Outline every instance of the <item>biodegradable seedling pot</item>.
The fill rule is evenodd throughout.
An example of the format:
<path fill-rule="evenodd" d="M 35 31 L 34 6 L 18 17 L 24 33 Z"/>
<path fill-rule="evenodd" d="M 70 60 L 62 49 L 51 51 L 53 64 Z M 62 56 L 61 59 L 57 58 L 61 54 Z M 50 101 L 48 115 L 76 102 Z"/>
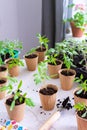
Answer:
<path fill-rule="evenodd" d="M 62 73 L 67 71 L 67 69 L 62 69 L 60 70 L 59 71 L 59 75 L 61 86 L 62 89 L 65 90 L 70 90 L 72 88 L 73 84 L 74 78 L 76 74 L 75 70 L 70 69 L 68 70 L 71 75 L 69 76 L 68 74 L 67 76 Z"/>
<path fill-rule="evenodd" d="M 42 60 L 43 62 L 45 58 L 46 48 L 42 47 L 42 50 L 39 46 L 36 50 L 36 52 L 38 56 L 38 62 L 39 64 Z"/>
<path fill-rule="evenodd" d="M 24 118 L 25 104 L 25 103 L 18 105 L 17 104 L 11 112 L 10 107 L 10 106 L 5 103 L 8 114 L 11 120 L 15 120 L 15 121 L 19 122 Z"/>
<path fill-rule="evenodd" d="M 55 85 L 51 84 L 47 84 L 46 86 L 41 88 L 39 91 L 40 98 L 43 109 L 47 111 L 52 110 L 54 108 L 56 101 L 56 94 L 58 90 L 58 87 Z"/>
<path fill-rule="evenodd" d="M 81 118 L 80 115 L 79 117 L 77 113 L 76 116 L 77 122 L 78 130 L 87 130 L 87 119 Z"/>
<path fill-rule="evenodd" d="M 59 62 L 55 65 L 48 63 L 48 72 L 50 76 L 50 77 L 55 78 L 59 78 L 58 70 L 59 71 L 61 69 L 62 65 L 62 61 L 58 60 L 56 61 Z"/>
<path fill-rule="evenodd" d="M 16 77 L 18 76 L 20 72 L 20 68 L 19 65 L 14 64 L 16 65 L 12 65 L 12 67 L 8 67 L 10 66 L 10 63 L 8 63 L 12 60 L 15 60 L 11 58 L 9 60 L 8 58 L 5 62 L 8 68 L 8 73 L 11 75 L 9 76 Z"/>
<path fill-rule="evenodd" d="M 37 54 L 28 54 L 30 55 L 25 56 L 27 55 L 24 56 L 27 67 L 27 68 L 29 71 L 33 71 L 36 70 L 38 63 L 38 58 Z"/>
<path fill-rule="evenodd" d="M 76 92 L 81 89 L 77 88 L 74 90 L 74 100 L 75 104 L 80 103 L 84 103 L 87 107 L 87 98 L 81 97 L 79 95 L 77 96 Z"/>
<path fill-rule="evenodd" d="M 6 85 L 7 83 L 7 78 L 0 78 L 0 88 Z M 0 91 L 0 99 L 1 99 L 5 98 L 6 92 L 7 91 Z"/>
<path fill-rule="evenodd" d="M 7 77 L 8 73 L 8 70 L 6 66 L 0 66 L 0 78 Z"/>

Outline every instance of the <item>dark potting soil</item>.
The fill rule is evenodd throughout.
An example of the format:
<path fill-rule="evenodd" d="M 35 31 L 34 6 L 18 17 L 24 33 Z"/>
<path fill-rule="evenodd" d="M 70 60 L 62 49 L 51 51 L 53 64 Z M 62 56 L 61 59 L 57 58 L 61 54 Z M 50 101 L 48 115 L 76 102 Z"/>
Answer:
<path fill-rule="evenodd" d="M 56 65 L 60 65 L 61 63 L 61 62 L 57 60 L 56 63 Z M 49 63 L 47 64 L 54 65 L 53 63 Z"/>
<path fill-rule="evenodd" d="M 58 91 L 50 87 L 46 87 L 48 88 L 44 88 L 39 91 L 41 94 L 46 95 L 51 95 L 57 92 Z"/>
<path fill-rule="evenodd" d="M 84 111 L 79 111 L 77 112 L 78 116 L 82 117 L 81 116 L 86 112 L 86 109 L 82 110 Z M 84 118 L 83 116 L 83 118 L 87 119 L 87 112 Z"/>
<path fill-rule="evenodd" d="M 60 99 L 56 100 L 59 102 L 56 104 L 56 106 L 59 110 L 60 107 L 68 110 L 72 109 L 73 107 L 71 103 L 71 101 L 69 97 L 70 96 L 66 97 L 63 101 L 60 101 Z"/>
<path fill-rule="evenodd" d="M 2 65 L 0 68 L 0 72 L 4 71 L 8 68 L 5 67 L 2 67 Z"/>
<path fill-rule="evenodd" d="M 46 48 L 42 47 L 42 50 L 41 47 L 40 47 L 36 49 L 36 51 L 41 52 L 47 51 L 46 50 Z"/>
<path fill-rule="evenodd" d="M 38 56 L 35 54 L 31 54 L 26 56 L 24 57 L 26 58 L 30 58 L 28 59 L 32 58 L 36 58 Z"/>
<path fill-rule="evenodd" d="M 78 93 L 77 95 L 78 89 L 75 93 L 76 96 L 78 97 L 87 99 L 87 92 L 82 91 L 79 95 Z"/>
<path fill-rule="evenodd" d="M 73 72 L 65 70 L 64 70 L 60 73 L 66 76 L 73 76 L 75 74 Z"/>
<path fill-rule="evenodd" d="M 6 100 L 6 104 L 10 106 L 13 100 L 13 96 L 12 98 L 10 98 Z M 15 102 L 15 105 L 18 105 L 23 104 L 25 99 L 24 99 L 22 103 L 21 104 L 18 98 Z"/>
<path fill-rule="evenodd" d="M 0 80 L 0 84 L 4 84 L 6 81 L 1 79 Z"/>

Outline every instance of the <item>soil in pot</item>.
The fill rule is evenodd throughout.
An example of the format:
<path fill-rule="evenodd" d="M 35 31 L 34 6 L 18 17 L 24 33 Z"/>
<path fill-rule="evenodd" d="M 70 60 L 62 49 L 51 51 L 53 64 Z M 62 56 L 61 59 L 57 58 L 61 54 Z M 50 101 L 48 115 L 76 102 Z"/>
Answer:
<path fill-rule="evenodd" d="M 47 51 L 46 50 L 46 48 L 42 47 L 43 48 L 39 47 L 36 49 L 36 51 L 41 52 Z"/>
<path fill-rule="evenodd" d="M 65 70 L 64 70 L 60 73 L 66 76 L 73 76 L 75 74 L 73 72 Z"/>
<path fill-rule="evenodd" d="M 41 102 L 43 109 L 48 111 L 53 109 L 55 105 L 56 101 L 56 94 L 58 90 L 57 86 L 56 85 L 48 84 L 47 86 L 41 89 L 40 88 L 39 94 Z"/>
<path fill-rule="evenodd" d="M 41 94 L 46 95 L 51 95 L 57 92 L 57 90 L 52 89 L 54 88 L 46 87 L 48 88 L 44 88 L 39 91 Z"/>
<path fill-rule="evenodd" d="M 77 112 L 78 116 L 82 117 L 81 116 L 86 112 L 86 110 L 85 108 L 82 112 L 82 110 Z M 87 113 L 84 118 L 83 116 L 84 119 L 87 119 Z"/>
<path fill-rule="evenodd" d="M 7 77 L 8 73 L 8 71 L 6 66 L 0 66 L 0 78 Z"/>
<path fill-rule="evenodd" d="M 13 98 L 9 98 L 6 100 L 6 104 L 10 106 L 14 98 L 12 97 Z M 21 104 L 18 98 L 15 102 L 15 105 L 19 105 L 24 103 L 24 99 L 22 103 Z"/>
<path fill-rule="evenodd" d="M 3 66 L 0 66 L 0 72 L 8 70 L 7 69 L 7 68 Z"/>
<path fill-rule="evenodd" d="M 30 59 L 35 58 L 38 56 L 35 54 L 31 54 L 26 56 L 24 57 L 26 58 L 30 58 L 28 59 L 32 58 Z"/>
<path fill-rule="evenodd" d="M 85 92 L 83 91 L 79 94 L 77 94 L 78 90 L 75 92 L 76 97 L 77 96 L 78 97 L 87 99 L 87 92 L 83 93 Z"/>
<path fill-rule="evenodd" d="M 0 84 L 4 84 L 6 81 L 2 79 L 0 79 Z"/>

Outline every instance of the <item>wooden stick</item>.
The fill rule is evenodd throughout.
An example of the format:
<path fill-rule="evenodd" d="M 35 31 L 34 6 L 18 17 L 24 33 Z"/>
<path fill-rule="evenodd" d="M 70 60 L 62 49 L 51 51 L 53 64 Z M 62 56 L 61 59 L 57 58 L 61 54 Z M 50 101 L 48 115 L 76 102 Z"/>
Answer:
<path fill-rule="evenodd" d="M 60 112 L 58 111 L 56 112 L 48 119 L 46 121 L 40 128 L 39 130 L 49 130 L 49 129 L 58 118 L 59 120 L 60 115 Z"/>

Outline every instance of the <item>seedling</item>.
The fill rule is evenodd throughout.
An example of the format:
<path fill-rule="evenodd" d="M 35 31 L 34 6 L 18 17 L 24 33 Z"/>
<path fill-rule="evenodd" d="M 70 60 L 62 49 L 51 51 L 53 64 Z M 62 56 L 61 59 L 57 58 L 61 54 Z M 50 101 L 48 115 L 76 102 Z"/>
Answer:
<path fill-rule="evenodd" d="M 32 54 L 36 52 L 36 48 L 32 48 L 31 50 L 27 52 L 25 56 L 31 55 Z"/>
<path fill-rule="evenodd" d="M 67 69 L 69 70 L 71 66 L 72 64 L 73 66 L 73 61 L 70 57 L 65 54 L 64 55 L 64 63 Z"/>
<path fill-rule="evenodd" d="M 12 84 L 15 83 L 17 83 L 17 79 L 9 76 L 6 76 L 8 77 L 4 77 L 7 78 L 9 80 L 8 84 L 2 87 L 0 87 L 0 92 L 7 91 L 8 94 L 12 92 L 13 88 Z"/>
<path fill-rule="evenodd" d="M 75 80 L 77 83 L 80 83 L 78 87 L 80 87 L 80 90 L 77 91 L 76 94 L 79 94 L 83 92 L 85 96 L 85 93 L 87 93 L 87 79 L 83 81 L 83 77 L 84 78 L 82 74 L 81 73 L 80 77 L 76 77 Z"/>
<path fill-rule="evenodd" d="M 47 79 L 47 80 L 51 78 L 47 75 L 47 67 L 45 62 L 41 62 L 40 64 L 39 62 L 38 68 L 38 72 L 34 74 L 34 81 L 36 85 L 42 82 L 45 84 L 45 80 Z"/>
<path fill-rule="evenodd" d="M 19 66 L 24 66 L 24 65 L 23 61 L 18 58 L 13 58 L 15 59 L 11 59 L 7 62 L 8 64 L 8 68 L 11 68 L 18 65 Z"/>
<path fill-rule="evenodd" d="M 27 95 L 27 93 L 22 94 L 22 91 L 20 89 L 22 85 L 22 80 L 21 80 L 18 85 L 17 90 L 16 88 L 15 92 L 13 96 L 13 100 L 11 104 L 10 109 L 12 111 L 14 109 L 16 101 L 17 101 L 21 104 L 24 103 L 29 106 L 32 106 L 33 108 L 34 104 L 31 99 L 26 97 Z"/>
<path fill-rule="evenodd" d="M 37 37 L 39 40 L 41 51 L 43 47 L 44 46 L 47 50 L 48 48 L 48 44 L 46 43 L 49 43 L 49 39 L 47 37 L 43 36 L 42 36 L 39 34 L 37 34 Z"/>
<path fill-rule="evenodd" d="M 4 40 L 6 41 L 3 41 L 6 51 L 9 52 L 10 55 L 13 59 L 14 57 L 14 50 L 19 49 L 23 49 L 22 42 L 21 42 L 17 40 L 12 41 L 8 40 Z"/>
<path fill-rule="evenodd" d="M 80 114 L 82 118 L 86 118 L 87 116 L 87 106 L 84 105 L 86 104 L 80 103 L 76 104 L 75 103 L 74 107 L 77 111 L 78 115 L 80 112 Z"/>

